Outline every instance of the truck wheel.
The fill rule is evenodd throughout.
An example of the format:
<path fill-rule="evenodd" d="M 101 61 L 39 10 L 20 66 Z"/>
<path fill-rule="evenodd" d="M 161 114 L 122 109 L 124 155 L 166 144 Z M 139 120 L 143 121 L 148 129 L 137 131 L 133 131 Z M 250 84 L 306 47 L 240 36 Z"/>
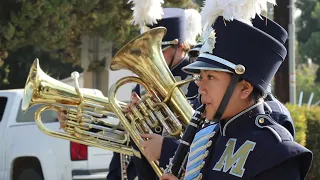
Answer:
<path fill-rule="evenodd" d="M 29 168 L 27 169 L 23 169 L 18 177 L 18 180 L 44 180 L 43 176 L 42 178 L 42 173 L 37 171 L 36 169 Z"/>

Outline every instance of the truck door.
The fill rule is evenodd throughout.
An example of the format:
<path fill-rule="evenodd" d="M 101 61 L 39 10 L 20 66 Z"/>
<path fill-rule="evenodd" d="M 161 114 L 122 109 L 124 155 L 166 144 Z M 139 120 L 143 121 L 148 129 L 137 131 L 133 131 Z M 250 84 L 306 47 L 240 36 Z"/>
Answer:
<path fill-rule="evenodd" d="M 8 119 L 3 116 L 5 112 L 8 99 L 7 97 L 0 96 L 0 179 L 4 179 L 5 169 L 5 156 L 4 152 L 5 148 L 5 137 L 7 125 L 7 121 Z"/>

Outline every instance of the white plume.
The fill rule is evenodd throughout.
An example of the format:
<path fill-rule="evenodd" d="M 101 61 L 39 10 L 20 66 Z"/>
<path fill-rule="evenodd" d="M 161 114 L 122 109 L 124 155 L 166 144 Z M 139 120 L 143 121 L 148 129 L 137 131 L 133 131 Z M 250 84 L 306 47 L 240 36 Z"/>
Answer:
<path fill-rule="evenodd" d="M 132 3 L 131 2 L 135 5 L 131 8 L 133 11 L 133 18 L 132 22 L 134 25 L 138 25 L 141 27 L 143 27 L 145 25 L 152 25 L 157 23 L 157 20 L 162 18 L 163 13 L 162 4 L 165 2 L 162 0 L 129 0 L 128 3 Z"/>
<path fill-rule="evenodd" d="M 251 19 L 255 18 L 256 14 L 260 15 L 263 11 L 267 11 L 267 3 L 272 3 L 270 4 L 276 5 L 276 4 L 275 0 L 205 0 L 204 5 L 201 9 L 202 26 L 204 30 L 211 26 L 219 16 L 223 16 L 224 20 L 229 21 L 231 21 L 235 19 L 251 25 Z"/>
<path fill-rule="evenodd" d="M 192 45 L 195 45 L 196 43 L 196 38 L 200 33 L 201 35 L 202 30 L 201 25 L 201 16 L 199 12 L 197 10 L 193 9 L 188 9 L 184 10 L 185 14 L 185 18 L 186 24 L 185 22 L 186 34 L 186 38 L 187 36 L 186 42 Z"/>

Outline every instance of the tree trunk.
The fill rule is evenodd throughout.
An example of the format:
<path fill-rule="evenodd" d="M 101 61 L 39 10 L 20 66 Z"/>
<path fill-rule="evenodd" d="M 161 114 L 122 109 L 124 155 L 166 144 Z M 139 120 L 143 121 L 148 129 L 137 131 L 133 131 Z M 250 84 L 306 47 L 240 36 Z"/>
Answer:
<path fill-rule="evenodd" d="M 276 75 L 275 76 L 275 86 L 274 91 L 275 89 L 275 95 L 282 103 L 286 103 L 289 102 L 290 98 L 289 85 L 289 56 L 287 55 L 284 61 L 280 67 Z M 280 0 L 282 1 L 277 1 L 277 6 L 274 7 L 274 21 L 281 25 L 284 28 L 288 31 L 289 19 L 289 8 L 288 8 L 290 0 Z M 288 46 L 289 44 L 288 39 L 285 45 L 286 49 L 289 50 Z"/>

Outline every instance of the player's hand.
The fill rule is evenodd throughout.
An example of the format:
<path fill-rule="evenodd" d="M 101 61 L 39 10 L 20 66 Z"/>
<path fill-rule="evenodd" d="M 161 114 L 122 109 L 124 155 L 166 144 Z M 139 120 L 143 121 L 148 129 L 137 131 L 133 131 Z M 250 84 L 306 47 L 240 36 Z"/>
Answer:
<path fill-rule="evenodd" d="M 131 102 L 129 103 L 128 104 L 123 110 L 125 112 L 131 111 L 130 110 L 130 108 L 135 105 L 137 105 L 137 104 L 140 100 L 140 98 L 137 94 L 136 92 L 132 92 L 131 97 Z"/>
<path fill-rule="evenodd" d="M 59 122 L 60 126 L 60 129 L 65 129 L 67 124 L 67 112 L 65 110 L 61 109 L 60 109 L 57 114 L 57 118 Z"/>
<path fill-rule="evenodd" d="M 171 174 L 163 174 L 160 179 L 161 180 L 180 180 L 178 178 Z"/>
<path fill-rule="evenodd" d="M 146 138 L 148 138 L 148 140 L 146 140 L 140 143 L 141 147 L 145 148 L 144 149 L 145 154 L 150 160 L 155 161 L 159 159 L 160 159 L 161 152 L 162 148 L 163 140 L 164 139 L 161 135 L 155 134 L 141 134 L 141 137 Z"/>

